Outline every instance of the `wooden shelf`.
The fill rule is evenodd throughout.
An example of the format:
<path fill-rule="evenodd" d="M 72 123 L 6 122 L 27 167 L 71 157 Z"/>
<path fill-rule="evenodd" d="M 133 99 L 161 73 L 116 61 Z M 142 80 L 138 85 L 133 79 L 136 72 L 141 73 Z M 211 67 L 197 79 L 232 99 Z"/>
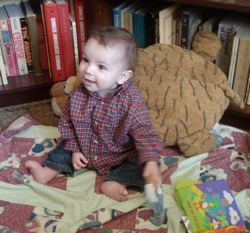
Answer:
<path fill-rule="evenodd" d="M 8 85 L 0 86 L 0 107 L 4 107 L 19 104 L 47 99 L 48 99 L 50 98 L 49 93 L 51 87 L 54 83 L 53 79 L 49 77 L 49 75 L 48 71 L 44 71 L 44 74 L 40 76 L 35 76 L 32 74 L 25 75 L 19 76 L 8 77 Z"/>
<path fill-rule="evenodd" d="M 250 131 L 250 105 L 246 105 L 244 109 L 242 109 L 242 110 L 237 107 L 233 105 L 230 105 L 228 109 L 225 112 L 220 122 L 227 125 L 233 126 L 238 128 L 243 129 Z"/>
<path fill-rule="evenodd" d="M 249 13 L 250 11 L 250 1 L 248 0 L 166 0 L 168 1 L 185 4 L 192 5 L 194 5 L 206 7 L 215 8 L 227 10 L 237 11 L 241 12 L 245 12 Z"/>

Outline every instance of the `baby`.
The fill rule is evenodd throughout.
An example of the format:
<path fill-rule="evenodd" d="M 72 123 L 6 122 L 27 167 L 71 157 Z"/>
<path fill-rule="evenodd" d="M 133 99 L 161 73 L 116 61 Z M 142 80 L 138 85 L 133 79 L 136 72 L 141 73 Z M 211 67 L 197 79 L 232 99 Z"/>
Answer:
<path fill-rule="evenodd" d="M 79 68 L 79 74 L 82 79 L 82 83 L 70 94 L 59 122 L 59 130 L 63 139 L 59 145 L 48 154 L 48 158 L 42 165 L 35 161 L 27 161 L 25 165 L 29 170 L 36 181 L 43 184 L 47 183 L 61 172 L 69 176 L 73 176 L 75 170 L 86 168 L 95 170 L 100 174 L 105 176 L 105 181 L 101 187 L 103 194 L 118 201 L 125 201 L 128 197 L 128 189 L 143 191 L 145 179 L 154 185 L 155 190 L 161 185 L 161 178 L 159 166 L 159 159 L 164 145 L 155 129 L 151 124 L 149 112 L 142 95 L 137 87 L 131 80 L 137 60 L 138 50 L 136 43 L 132 35 L 124 29 L 108 26 L 109 27 L 93 28 L 84 48 L 83 55 Z"/>

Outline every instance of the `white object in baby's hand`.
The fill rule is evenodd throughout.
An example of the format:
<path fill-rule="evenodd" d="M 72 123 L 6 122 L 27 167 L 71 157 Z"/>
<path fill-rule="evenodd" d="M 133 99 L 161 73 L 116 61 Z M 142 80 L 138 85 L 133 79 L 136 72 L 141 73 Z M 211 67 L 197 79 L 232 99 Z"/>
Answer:
<path fill-rule="evenodd" d="M 161 186 L 156 190 L 155 189 L 153 184 L 149 183 L 144 185 L 146 198 L 147 201 L 151 206 L 155 213 L 163 214 L 162 213 L 164 212 L 163 199 L 163 194 Z"/>

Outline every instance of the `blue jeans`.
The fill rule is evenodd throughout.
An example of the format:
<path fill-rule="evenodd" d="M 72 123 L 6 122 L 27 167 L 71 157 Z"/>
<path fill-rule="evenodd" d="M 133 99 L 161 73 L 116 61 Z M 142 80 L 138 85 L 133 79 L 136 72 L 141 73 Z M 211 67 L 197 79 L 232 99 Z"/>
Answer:
<path fill-rule="evenodd" d="M 111 181 L 115 181 L 122 184 L 126 185 L 128 189 L 132 189 L 136 191 L 140 191 L 140 192 L 144 191 L 144 180 L 142 176 L 142 170 L 140 166 L 139 167 L 138 157 L 128 159 L 120 165 L 112 168 L 105 174 L 106 180 Z M 72 163 L 72 156 L 71 152 L 64 150 L 64 147 L 66 142 L 64 139 L 56 148 L 48 153 L 48 159 L 44 161 L 43 165 L 47 167 L 65 174 L 67 176 L 74 176 L 74 169 Z"/>

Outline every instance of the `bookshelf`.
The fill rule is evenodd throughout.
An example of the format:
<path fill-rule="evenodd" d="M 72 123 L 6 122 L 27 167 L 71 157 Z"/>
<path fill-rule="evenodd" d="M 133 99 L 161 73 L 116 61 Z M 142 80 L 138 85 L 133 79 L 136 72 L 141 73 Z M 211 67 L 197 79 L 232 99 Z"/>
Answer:
<path fill-rule="evenodd" d="M 8 78 L 9 84 L 5 86 L 0 86 L 0 107 L 13 105 L 46 99 L 50 99 L 49 92 L 51 87 L 54 83 L 53 79 L 49 77 L 49 72 L 44 72 L 43 76 L 35 76 L 31 74 L 22 76 L 10 77 Z M 88 5 L 87 18 L 89 25 L 112 25 L 112 8 L 120 4 L 123 0 L 85 0 L 87 5 Z M 167 0 L 170 2 L 182 3 L 184 4 L 195 5 L 232 11 L 250 13 L 250 0 L 201 0 Z M 221 122 L 226 124 L 245 129 L 250 130 L 250 106 L 246 106 L 245 109 L 241 110 L 231 105 L 222 118 Z"/>
<path fill-rule="evenodd" d="M 200 6 L 217 9 L 221 9 L 229 11 L 245 12 L 250 14 L 250 1 L 248 0 L 190 0 L 165 0 L 171 2 L 180 3 L 188 5 L 195 5 Z M 102 25 L 112 25 L 112 7 L 119 5 L 122 1 L 121 0 L 117 1 L 111 0 L 94 0 L 91 5 L 89 13 L 89 17 L 91 24 Z M 246 107 L 242 110 L 234 106 L 230 105 L 230 106 L 221 119 L 221 123 L 237 127 L 243 129 L 250 130 L 250 106 L 246 105 Z M 91 17 L 92 14 L 95 17 Z"/>
<path fill-rule="evenodd" d="M 19 76 L 8 77 L 8 84 L 3 86 L 0 86 L 0 107 L 3 107 L 31 102 L 36 101 L 48 99 L 50 98 L 49 93 L 49 92 L 51 88 L 54 83 L 53 79 L 49 77 L 49 75 L 48 71 L 44 71 L 43 75 L 39 76 L 35 76 L 32 74 L 25 75 Z"/>

